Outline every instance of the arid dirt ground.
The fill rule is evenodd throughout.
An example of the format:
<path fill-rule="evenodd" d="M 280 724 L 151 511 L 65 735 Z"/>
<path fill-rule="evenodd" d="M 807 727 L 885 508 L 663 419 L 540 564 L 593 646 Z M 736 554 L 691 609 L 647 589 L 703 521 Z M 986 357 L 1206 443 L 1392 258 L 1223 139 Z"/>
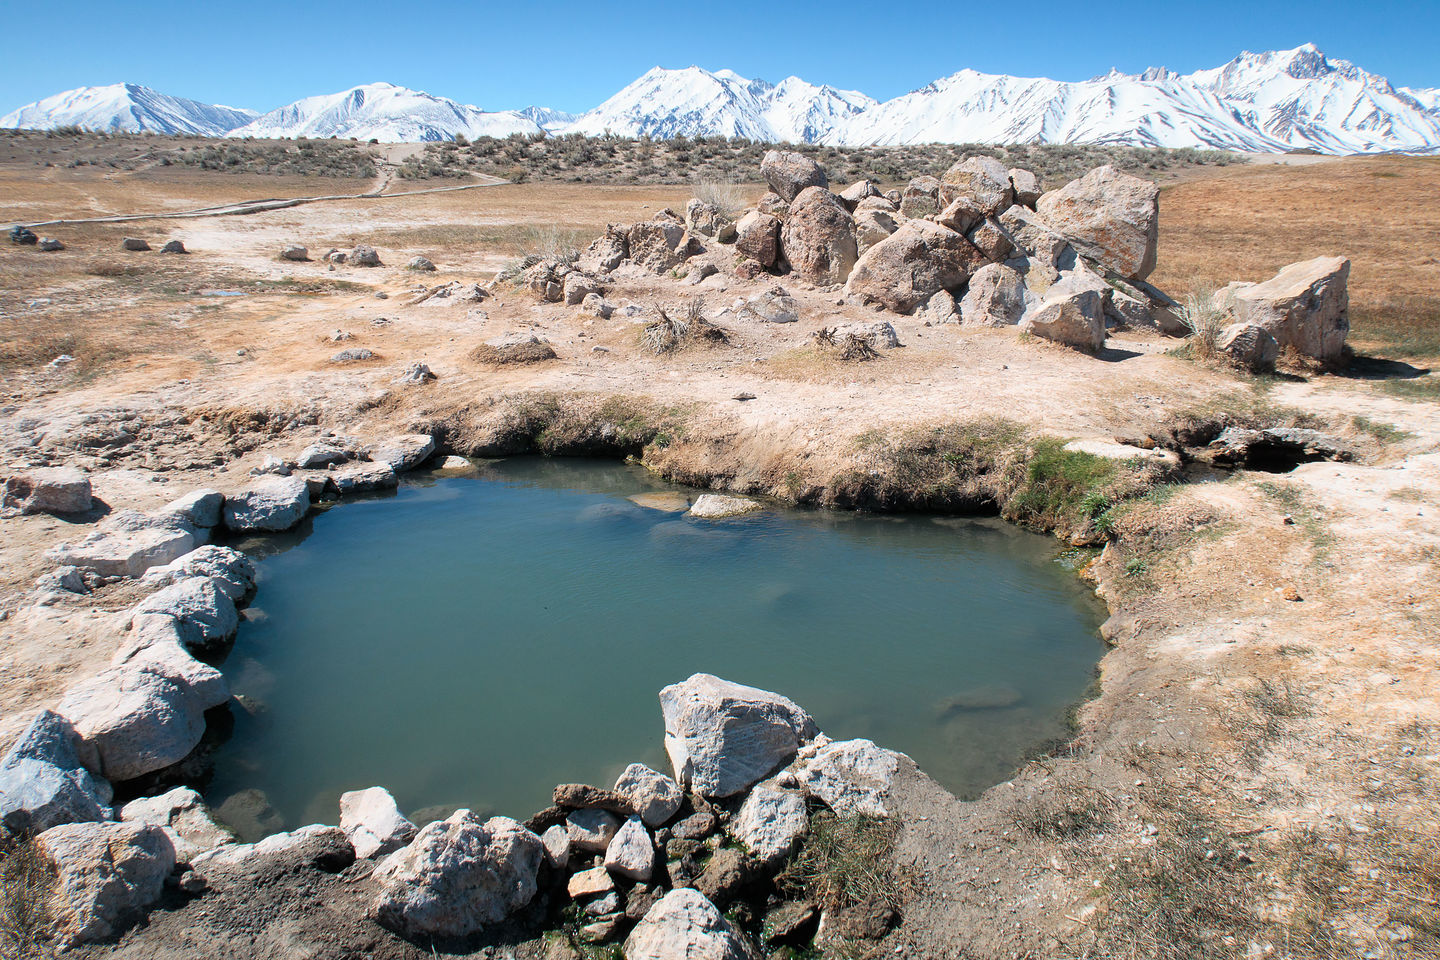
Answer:
<path fill-rule="evenodd" d="M 930 504 L 922 485 L 955 466 L 948 446 L 1010 421 L 1019 457 L 1037 435 L 1098 440 L 1159 436 L 1213 420 L 1316 425 L 1354 444 L 1357 460 L 1162 484 L 1110 511 L 1108 546 L 1089 570 L 1112 611 L 1097 697 L 1079 711 L 1076 737 L 972 802 L 959 802 L 916 773 L 901 784 L 895 863 L 909 890 L 902 924 L 880 949 L 904 957 L 1420 957 L 1440 955 L 1440 660 L 1440 391 L 1427 369 L 1440 355 L 1440 160 L 1357 159 L 1288 166 L 1225 167 L 1165 186 L 1158 285 L 1174 293 L 1269 275 L 1284 264 L 1326 253 L 1350 256 L 1354 365 L 1340 374 L 1247 378 L 1173 355 L 1177 340 L 1121 334 L 1096 358 L 998 330 L 935 326 L 888 314 L 905 346 L 867 363 L 843 363 L 809 341 L 818 327 L 879 316 L 788 278 L 739 281 L 723 246 L 708 254 L 721 272 L 695 286 L 670 277 L 620 283 L 607 298 L 645 310 L 702 295 L 711 310 L 779 283 L 803 304 L 800 323 L 780 326 L 717 318 L 729 341 L 657 357 L 642 349 L 636 319 L 601 320 L 513 289 L 479 305 L 411 306 L 417 284 L 482 281 L 522 253 L 584 242 L 611 223 L 684 207 L 688 188 L 509 184 L 449 194 L 319 204 L 245 217 L 46 227 L 68 250 L 0 249 L 0 468 L 70 463 L 93 471 L 96 494 L 110 509 L 152 507 L 198 485 L 235 490 L 267 452 L 289 457 L 324 430 L 364 437 L 433 428 L 454 453 L 481 454 L 510 446 L 562 453 L 608 449 L 595 424 L 651 424 L 644 462 L 664 475 L 699 485 L 820 504 L 852 502 L 856 472 L 886 481 L 892 507 Z M 116 642 L 110 613 L 130 600 L 122 587 L 43 607 L 27 594 L 52 544 L 81 535 L 85 526 L 44 516 L 0 519 L 0 747 L 11 742 L 28 713 L 108 662 Z M 156 170 L 126 172 L 0 164 L 0 222 L 184 209 L 236 199 L 365 191 L 371 183 Z M 354 896 L 337 886 L 276 905 L 266 940 L 234 956 L 402 956 L 402 946 L 304 940 Z M 112 948 L 125 957 L 189 956 L 195 942 L 226 940 L 224 909 L 192 921 L 184 910 L 158 916 Z M 512 331 L 533 331 L 552 342 L 559 359 L 520 367 L 491 367 L 468 358 L 479 342 Z M 359 242 L 374 244 L 387 266 L 371 269 L 280 261 L 282 245 L 302 242 L 314 256 Z M 189 256 L 121 252 L 122 236 L 184 240 Z M 439 379 L 415 386 L 392 382 L 412 361 L 426 362 Z M 343 366 L 328 359 L 343 347 L 367 347 L 376 358 Z M 406 272 L 412 255 L 431 257 L 439 274 Z"/>

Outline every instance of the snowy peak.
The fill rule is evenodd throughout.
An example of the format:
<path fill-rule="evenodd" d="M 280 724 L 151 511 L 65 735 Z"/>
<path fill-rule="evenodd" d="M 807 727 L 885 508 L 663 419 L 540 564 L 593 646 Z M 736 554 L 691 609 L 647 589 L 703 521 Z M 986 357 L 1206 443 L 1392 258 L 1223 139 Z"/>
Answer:
<path fill-rule="evenodd" d="M 0 118 L 0 128 L 51 129 L 68 126 L 107 132 L 148 132 L 162 134 L 220 135 L 257 117 L 255 111 L 209 104 L 166 95 L 147 87 L 127 82 L 105 86 L 80 88 L 60 93 L 20 108 Z"/>
<path fill-rule="evenodd" d="M 337 93 L 306 98 L 258 117 L 252 122 L 227 132 L 233 137 L 278 138 L 310 137 L 319 139 L 334 136 L 386 142 L 423 142 L 453 140 L 456 135 L 505 137 L 512 133 L 541 133 L 541 128 L 534 120 L 515 111 L 488 112 L 441 97 L 379 81 L 354 87 Z"/>

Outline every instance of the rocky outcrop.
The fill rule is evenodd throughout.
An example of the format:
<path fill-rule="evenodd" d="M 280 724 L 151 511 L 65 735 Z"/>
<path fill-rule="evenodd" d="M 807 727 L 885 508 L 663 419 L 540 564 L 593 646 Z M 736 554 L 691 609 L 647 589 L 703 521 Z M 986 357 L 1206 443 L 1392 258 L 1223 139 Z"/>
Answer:
<path fill-rule="evenodd" d="M 189 492 L 171 501 L 159 510 L 156 514 L 173 516 L 198 528 L 210 529 L 220 525 L 224 498 L 219 491 L 206 488 L 201 488 Z"/>
<path fill-rule="evenodd" d="M 735 245 L 737 252 L 768 269 L 775 266 L 779 259 L 781 221 L 775 217 L 757 210 L 753 210 L 745 214 L 736 226 L 736 238 Z"/>
<path fill-rule="evenodd" d="M 1256 324 L 1235 323 L 1222 330 L 1216 344 L 1217 349 L 1233 364 L 1254 373 L 1273 371 L 1279 352 L 1279 345 L 1273 336 L 1263 327 Z"/>
<path fill-rule="evenodd" d="M 0 488 L 0 507 L 15 509 L 24 514 L 48 513 L 55 514 L 75 514 L 90 511 L 93 501 L 90 479 L 84 472 L 72 467 L 34 468 L 6 478 Z"/>
<path fill-rule="evenodd" d="M 532 900 L 544 847 L 537 836 L 509 818 L 495 817 L 483 822 L 468 810 L 461 809 L 447 819 L 426 825 L 408 846 L 387 858 L 373 873 L 379 889 L 371 909 L 372 916 L 384 926 L 410 938 L 456 938 L 468 936 L 502 920 Z"/>
<path fill-rule="evenodd" d="M 925 221 L 908 221 L 891 236 L 870 248 L 857 264 L 846 285 L 845 293 L 868 302 L 877 302 L 896 312 L 907 313 L 939 290 L 957 290 L 963 286 L 972 269 L 984 262 L 984 257 L 965 237 L 936 223 Z"/>
<path fill-rule="evenodd" d="M 225 703 L 229 698 L 228 684 L 219 670 L 192 655 L 186 643 L 186 631 L 175 617 L 163 614 L 131 614 L 129 627 L 111 661 L 111 668 L 144 669 L 168 679 L 185 693 L 185 701 L 203 712 Z"/>
<path fill-rule="evenodd" d="M 1288 265 L 1270 280 L 1258 284 L 1238 283 L 1225 288 L 1219 296 L 1226 305 L 1228 315 L 1234 322 L 1261 326 L 1273 336 L 1281 349 L 1289 349 L 1305 357 L 1333 364 L 1342 359 L 1349 329 L 1348 306 L 1348 280 L 1350 261 L 1341 257 L 1318 257 L 1311 260 Z"/>
<path fill-rule="evenodd" d="M 703 248 L 699 241 L 685 229 L 684 225 L 676 219 L 658 217 L 632 225 L 627 235 L 627 246 L 631 262 L 654 273 L 665 273 L 676 268 L 690 257 L 702 252 Z"/>
<path fill-rule="evenodd" d="M 941 210 L 941 205 L 939 200 L 941 184 L 939 179 L 928 175 L 912 179 L 901 192 L 898 208 L 903 217 L 913 219 L 933 216 Z"/>
<path fill-rule="evenodd" d="M 1158 206 L 1159 188 L 1153 183 L 1126 174 L 1109 165 L 1104 165 L 1059 189 L 1045 194 L 1037 202 L 1036 211 L 1046 224 L 1065 237 L 1079 253 L 1127 279 L 1144 280 L 1156 266 L 1159 219 Z"/>
<path fill-rule="evenodd" d="M 1005 326 L 1018 324 L 1023 317 L 1027 304 L 1026 290 L 1021 275 L 1008 265 L 992 263 L 980 268 L 971 278 L 965 294 L 960 302 L 961 321 L 968 325 L 991 326 Z"/>
<path fill-rule="evenodd" d="M 399 478 L 391 466 L 384 462 L 351 462 L 328 472 L 327 478 L 341 496 L 392 489 L 398 486 Z"/>
<path fill-rule="evenodd" d="M 253 481 L 248 487 L 226 499 L 223 518 L 225 526 L 234 531 L 246 532 L 253 531 L 278 532 L 294 528 L 305 516 L 311 507 L 308 487 L 302 479 L 280 476 L 262 476 Z"/>
<path fill-rule="evenodd" d="M 340 799 L 340 826 L 350 840 L 358 859 L 368 859 L 394 851 L 412 841 L 418 832 L 416 826 L 401 814 L 393 797 L 387 790 L 379 786 L 343 793 Z"/>
<path fill-rule="evenodd" d="M 712 238 L 720 242 L 732 242 L 736 235 L 736 227 L 733 221 L 722 213 L 715 205 L 693 197 L 687 204 L 685 223 L 687 230 L 698 235 Z"/>
<path fill-rule="evenodd" d="M 605 274 L 615 270 L 629 255 L 628 228 L 610 225 L 602 236 L 593 241 L 581 255 L 577 264 L 581 270 L 588 273 Z"/>
<path fill-rule="evenodd" d="M 781 231 L 781 255 L 798 276 L 817 284 L 832 284 L 845 282 L 858 258 L 854 219 L 835 195 L 820 186 L 806 187 L 794 200 Z"/>
<path fill-rule="evenodd" d="M 163 830 L 173 846 L 177 862 L 189 863 L 198 856 L 234 842 L 234 835 L 216 823 L 196 791 L 186 787 L 177 787 L 158 796 L 136 799 L 124 805 L 120 812 L 120 819 L 126 823 L 155 826 Z"/>
<path fill-rule="evenodd" d="M 1075 263 L 1075 254 L 1068 239 L 1045 222 L 1033 211 L 1015 204 L 998 217 L 997 222 L 1007 235 L 1016 249 L 1026 257 L 1046 266 L 1052 270 L 1069 269 Z"/>
<path fill-rule="evenodd" d="M 712 903 L 695 889 L 674 889 L 658 901 L 629 935 L 624 944 L 625 960 L 756 960 L 756 955 L 742 934 L 735 930 Z"/>
<path fill-rule="evenodd" d="M 805 189 L 813 187 L 827 190 L 829 181 L 819 164 L 803 154 L 788 151 L 770 150 L 764 156 L 761 163 L 761 174 L 774 192 L 784 201 L 792 204 Z"/>
<path fill-rule="evenodd" d="M 153 589 L 162 588 L 189 578 L 200 577 L 207 578 L 234 603 L 239 604 L 252 595 L 255 589 L 256 570 L 253 561 L 247 556 L 229 547 L 206 545 L 197 548 L 169 563 L 149 570 L 144 575 L 143 582 Z"/>
<path fill-rule="evenodd" d="M 998 161 L 988 156 L 972 156 L 951 166 L 942 177 L 939 192 L 939 206 L 943 209 L 959 198 L 967 198 L 985 216 L 996 216 L 1013 204 L 1014 194 L 1008 169 Z"/>
<path fill-rule="evenodd" d="M 56 713 L 44 710 L 37 714 L 0 763 L 0 844 L 6 836 L 33 836 L 60 824 L 109 820 L 112 794 L 109 783 L 93 776 L 82 765 L 76 750 L 77 735 L 69 722 Z"/>
<path fill-rule="evenodd" d="M 158 900 L 175 862 L 175 851 L 164 831 L 157 826 L 99 822 L 60 825 L 44 832 L 37 839 L 38 848 L 55 865 L 57 886 L 51 905 L 58 940 L 66 947 L 111 938 L 141 916 L 144 910 Z"/>
<path fill-rule="evenodd" d="M 801 745 L 819 732 L 810 716 L 784 696 L 733 683 L 708 674 L 696 674 L 681 683 L 665 687 L 659 694 L 665 722 L 665 745 L 679 784 L 707 797 L 729 797 L 746 789 L 792 759 Z"/>
<path fill-rule="evenodd" d="M 392 437 L 379 442 L 368 449 L 367 454 L 372 461 L 386 464 L 396 473 L 406 472 L 423 464 L 435 453 L 436 447 L 434 438 L 427 434 L 410 434 Z"/>

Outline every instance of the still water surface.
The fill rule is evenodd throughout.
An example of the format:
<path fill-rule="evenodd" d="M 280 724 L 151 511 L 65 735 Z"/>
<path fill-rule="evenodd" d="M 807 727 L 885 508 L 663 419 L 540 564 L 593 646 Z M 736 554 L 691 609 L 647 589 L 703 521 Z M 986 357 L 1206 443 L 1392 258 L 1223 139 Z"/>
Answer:
<path fill-rule="evenodd" d="M 1104 609 L 1058 560 L 1057 542 L 993 520 L 921 516 L 887 517 L 777 509 L 719 522 L 638 506 L 629 497 L 672 490 L 636 467 L 611 462 L 519 458 L 485 465 L 479 477 L 418 478 L 389 498 L 348 503 L 317 516 L 300 536 L 269 544 L 254 609 L 223 668 L 241 702 L 232 736 L 220 749 L 206 797 L 217 806 L 244 790 L 230 809 L 253 808 L 258 789 L 273 806 L 265 830 L 336 821 L 339 793 L 380 783 L 393 791 L 403 811 L 426 819 L 458 806 L 523 818 L 546 805 L 555 782 L 609 783 L 632 760 L 666 770 L 657 690 L 700 670 L 786 694 L 803 706 L 834 739 L 864 737 L 907 753 L 944 786 L 968 796 L 1010 775 L 1027 751 L 1063 733 L 1066 710 L 1083 696 L 1103 648 L 1096 633 Z"/>

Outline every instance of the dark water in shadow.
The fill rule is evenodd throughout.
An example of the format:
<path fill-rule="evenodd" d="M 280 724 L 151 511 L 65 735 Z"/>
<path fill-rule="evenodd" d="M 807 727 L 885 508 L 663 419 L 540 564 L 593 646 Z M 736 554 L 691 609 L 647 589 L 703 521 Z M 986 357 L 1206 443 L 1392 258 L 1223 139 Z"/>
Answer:
<path fill-rule="evenodd" d="M 1057 542 L 992 520 L 777 510 L 718 522 L 638 507 L 628 496 L 670 489 L 638 468 L 610 462 L 526 459 L 491 464 L 476 478 L 420 479 L 386 499 L 348 503 L 314 518 L 311 532 L 261 560 L 256 619 L 245 624 L 224 669 L 243 704 L 206 793 L 213 804 L 247 788 L 263 790 L 288 828 L 314 821 L 335 822 L 340 792 L 384 784 L 407 812 L 460 805 L 522 818 L 546 805 L 555 782 L 585 781 L 608 786 L 626 764 L 638 760 L 666 770 L 657 691 L 699 670 L 783 693 L 805 707 L 832 738 L 866 737 L 909 754 L 943 785 L 968 796 L 1010 775 L 1026 751 L 1063 733 L 1064 714 L 1088 686 L 1103 648 L 1096 631 L 1104 609 L 1059 562 Z"/>

